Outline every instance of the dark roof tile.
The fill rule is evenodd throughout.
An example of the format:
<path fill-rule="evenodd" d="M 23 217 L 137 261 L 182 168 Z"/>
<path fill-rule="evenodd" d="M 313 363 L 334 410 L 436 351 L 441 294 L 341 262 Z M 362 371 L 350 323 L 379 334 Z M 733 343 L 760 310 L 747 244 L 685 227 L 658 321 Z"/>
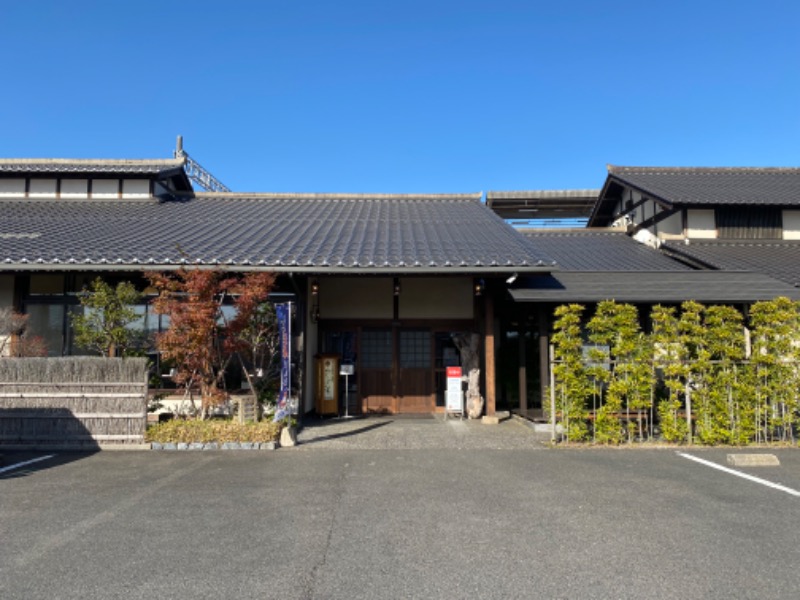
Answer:
<path fill-rule="evenodd" d="M 605 300 L 636 303 L 679 303 L 689 300 L 707 303 L 746 303 L 784 296 L 800 301 L 800 290 L 762 273 L 722 271 L 702 271 L 690 270 L 677 272 L 562 272 L 526 278 L 523 285 L 509 292 L 516 302 L 599 302 Z"/>
<path fill-rule="evenodd" d="M 27 175 L 43 173 L 56 175 L 69 174 L 107 174 L 114 175 L 157 174 L 169 173 L 183 168 L 184 159 L 143 159 L 139 160 L 131 159 L 120 160 L 108 159 L 0 159 L 0 174 Z"/>
<path fill-rule="evenodd" d="M 700 205 L 742 204 L 751 205 L 800 205 L 800 168 L 732 168 L 634 167 L 608 166 L 609 178 L 642 190 L 655 197 L 674 205 L 694 204 Z"/>
<path fill-rule="evenodd" d="M 690 267 L 669 258 L 658 251 L 638 242 L 622 231 L 575 230 L 566 231 L 521 230 L 539 249 L 554 259 L 562 271 L 685 271 Z"/>
<path fill-rule="evenodd" d="M 682 241 L 670 241 L 663 245 L 664 251 L 699 265 L 721 270 L 741 270 L 762 272 L 793 286 L 800 286 L 800 241 L 777 240 L 692 240 L 687 244 Z"/>
<path fill-rule="evenodd" d="M 119 200 L 83 202 L 0 200 L 0 259 L 8 265 L 58 265 L 67 263 L 91 265 L 140 265 L 217 264 L 235 267 L 256 265 L 285 270 L 357 270 L 361 272 L 401 271 L 472 272 L 517 269 L 523 271 L 549 270 L 552 260 L 483 205 L 478 195 L 449 195 L 201 194 L 163 203 Z"/>

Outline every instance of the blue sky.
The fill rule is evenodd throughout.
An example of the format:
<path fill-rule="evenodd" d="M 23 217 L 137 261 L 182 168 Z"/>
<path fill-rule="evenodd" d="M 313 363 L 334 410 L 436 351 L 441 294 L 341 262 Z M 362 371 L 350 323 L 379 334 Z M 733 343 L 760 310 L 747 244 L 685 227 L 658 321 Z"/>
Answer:
<path fill-rule="evenodd" d="M 751 166 L 800 166 L 800 3 L 793 0 L 632 2 L 471 0 L 188 2 L 138 0 L 134 2 L 19 2 L 0 0 L 0 53 L 3 57 L 0 157 L 165 158 L 171 156 L 177 134 L 183 134 L 185 150 L 235 191 L 368 192 L 464 192 L 601 187 L 608 165 Z"/>

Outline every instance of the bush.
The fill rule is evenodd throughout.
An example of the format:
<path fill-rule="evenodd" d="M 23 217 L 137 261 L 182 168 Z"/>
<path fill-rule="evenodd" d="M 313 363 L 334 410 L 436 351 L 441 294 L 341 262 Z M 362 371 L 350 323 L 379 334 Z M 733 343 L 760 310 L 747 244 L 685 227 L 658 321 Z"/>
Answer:
<path fill-rule="evenodd" d="M 242 424 L 231 420 L 215 420 L 176 420 L 150 425 L 147 430 L 146 441 L 161 443 L 203 443 L 248 442 L 261 443 L 279 440 L 282 424 L 264 421 L 256 423 L 246 423 Z"/>

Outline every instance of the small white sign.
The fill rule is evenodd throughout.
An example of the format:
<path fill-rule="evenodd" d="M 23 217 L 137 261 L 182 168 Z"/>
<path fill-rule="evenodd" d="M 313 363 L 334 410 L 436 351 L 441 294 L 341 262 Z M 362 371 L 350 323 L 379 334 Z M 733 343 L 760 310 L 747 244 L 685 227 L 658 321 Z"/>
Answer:
<path fill-rule="evenodd" d="M 354 365 L 352 364 L 341 364 L 340 367 L 340 375 L 345 375 L 350 376 L 354 375 Z"/>
<path fill-rule="evenodd" d="M 448 412 L 461 413 L 463 412 L 463 392 L 459 389 L 447 389 L 446 394 L 446 408 Z"/>

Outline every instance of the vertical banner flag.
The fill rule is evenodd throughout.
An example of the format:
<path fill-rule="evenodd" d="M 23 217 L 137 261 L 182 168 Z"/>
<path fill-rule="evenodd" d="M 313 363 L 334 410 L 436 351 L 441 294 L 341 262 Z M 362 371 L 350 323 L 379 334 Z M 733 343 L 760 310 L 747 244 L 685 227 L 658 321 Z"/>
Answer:
<path fill-rule="evenodd" d="M 285 418 L 291 414 L 290 406 L 291 382 L 291 302 L 276 304 L 276 314 L 280 339 L 280 349 L 281 355 L 280 366 L 280 388 L 277 408 L 274 419 L 276 421 Z"/>

